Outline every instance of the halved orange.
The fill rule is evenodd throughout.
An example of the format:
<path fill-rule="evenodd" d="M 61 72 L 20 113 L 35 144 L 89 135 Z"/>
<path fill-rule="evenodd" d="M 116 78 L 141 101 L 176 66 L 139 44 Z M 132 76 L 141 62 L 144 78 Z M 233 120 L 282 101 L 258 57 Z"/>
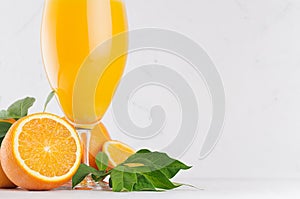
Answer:
<path fill-rule="evenodd" d="M 80 140 L 73 126 L 72 126 L 64 120 L 55 115 L 46 113 L 39 113 L 24 117 L 13 124 L 3 141 L 1 148 L 1 162 L 4 172 L 11 181 L 22 188 L 30 190 L 49 190 L 58 187 L 71 180 L 72 177 L 77 170 L 81 162 L 82 152 Z"/>
<path fill-rule="evenodd" d="M 103 145 L 105 142 L 111 140 L 111 138 L 108 131 L 105 126 L 101 121 L 100 123 L 93 127 L 93 128 L 91 131 L 89 146 L 89 166 L 93 167 L 96 169 L 98 169 L 97 164 L 96 166 L 95 158 L 100 151 L 102 151 Z M 62 117 L 62 120 L 63 119 L 72 125 L 65 117 Z"/>
<path fill-rule="evenodd" d="M 130 147 L 127 145 L 118 141 L 108 141 L 104 143 L 103 148 L 103 152 L 106 153 L 109 159 L 109 167 L 112 168 L 113 168 L 119 164 L 120 164 L 126 160 L 127 158 L 135 153 L 135 150 Z"/>

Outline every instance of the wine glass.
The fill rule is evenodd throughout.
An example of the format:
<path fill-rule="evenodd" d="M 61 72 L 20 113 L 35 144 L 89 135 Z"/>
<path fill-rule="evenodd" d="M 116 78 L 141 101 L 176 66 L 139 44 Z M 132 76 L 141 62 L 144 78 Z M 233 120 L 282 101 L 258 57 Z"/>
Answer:
<path fill-rule="evenodd" d="M 61 108 L 65 115 L 66 119 L 74 125 L 78 132 L 84 148 L 83 163 L 89 165 L 89 151 L 90 133 L 94 126 L 98 124 L 109 107 L 118 84 L 121 78 L 126 62 L 126 54 L 128 42 L 127 37 L 127 20 L 125 6 L 122 0 L 45 0 L 41 33 L 41 45 L 43 60 L 48 79 L 52 88 L 55 92 Z M 94 188 L 98 185 L 89 176 L 79 185 L 82 187 L 89 187 Z"/>

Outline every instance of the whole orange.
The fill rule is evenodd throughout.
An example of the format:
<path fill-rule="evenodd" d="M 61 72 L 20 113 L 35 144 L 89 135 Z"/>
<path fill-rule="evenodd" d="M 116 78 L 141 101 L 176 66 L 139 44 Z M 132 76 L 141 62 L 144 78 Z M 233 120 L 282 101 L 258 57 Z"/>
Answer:
<path fill-rule="evenodd" d="M 14 188 L 17 186 L 11 182 L 6 175 L 3 170 L 1 165 L 1 161 L 0 164 L 0 188 Z M 1 160 L 1 156 L 0 154 L 0 158 Z"/>
<path fill-rule="evenodd" d="M 106 128 L 103 123 L 101 123 L 96 126 L 95 126 L 91 132 L 90 146 L 89 149 L 89 165 L 97 169 L 97 166 L 95 160 L 96 155 L 101 151 L 105 142 L 111 140 L 110 136 Z"/>

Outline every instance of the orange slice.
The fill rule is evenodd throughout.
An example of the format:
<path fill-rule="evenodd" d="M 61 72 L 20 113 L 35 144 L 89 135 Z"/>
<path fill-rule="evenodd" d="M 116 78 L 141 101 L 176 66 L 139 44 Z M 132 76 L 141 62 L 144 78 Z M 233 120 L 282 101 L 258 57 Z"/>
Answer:
<path fill-rule="evenodd" d="M 123 162 L 130 156 L 134 154 L 135 152 L 132 148 L 125 144 L 118 141 L 108 141 L 104 143 L 103 148 L 103 152 L 106 153 L 109 159 L 109 167 L 112 168 Z"/>
<path fill-rule="evenodd" d="M 15 184 L 25 189 L 32 190 L 49 190 L 58 187 L 71 180 L 72 177 L 79 167 L 81 160 L 82 152 L 80 140 L 73 126 L 72 126 L 59 117 L 52 114 L 44 113 L 39 113 L 24 117 L 13 124 L 3 141 L 1 148 L 1 163 L 4 171 L 8 178 Z"/>

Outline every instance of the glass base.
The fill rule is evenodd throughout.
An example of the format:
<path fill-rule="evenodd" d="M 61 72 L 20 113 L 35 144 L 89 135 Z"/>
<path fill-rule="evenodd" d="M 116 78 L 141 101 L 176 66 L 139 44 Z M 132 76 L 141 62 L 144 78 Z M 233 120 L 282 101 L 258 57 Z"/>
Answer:
<path fill-rule="evenodd" d="M 110 190 L 108 183 L 102 181 L 98 182 L 96 182 L 92 179 L 91 175 L 88 175 L 81 183 L 76 186 L 75 187 L 76 190 Z M 91 130 L 89 129 L 78 129 L 79 128 L 76 129 L 80 137 L 83 151 L 82 162 L 88 166 L 89 166 L 89 148 L 90 144 Z"/>
<path fill-rule="evenodd" d="M 105 190 L 103 191 L 108 190 L 110 190 L 110 188 L 108 184 L 109 183 L 103 182 L 105 181 L 95 182 L 90 175 L 88 176 L 79 184 L 74 188 L 77 190 Z"/>

